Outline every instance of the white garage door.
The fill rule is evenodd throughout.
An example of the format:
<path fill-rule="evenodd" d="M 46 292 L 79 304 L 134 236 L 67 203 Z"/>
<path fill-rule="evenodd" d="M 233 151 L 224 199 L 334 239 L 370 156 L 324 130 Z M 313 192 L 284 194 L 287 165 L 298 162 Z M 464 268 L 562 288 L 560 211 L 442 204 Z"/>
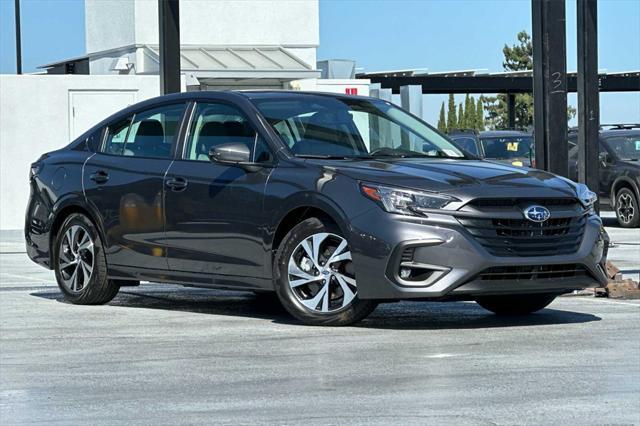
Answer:
<path fill-rule="evenodd" d="M 70 90 L 69 93 L 70 140 L 72 140 L 108 116 L 136 102 L 137 90 L 114 90 L 78 91 Z"/>

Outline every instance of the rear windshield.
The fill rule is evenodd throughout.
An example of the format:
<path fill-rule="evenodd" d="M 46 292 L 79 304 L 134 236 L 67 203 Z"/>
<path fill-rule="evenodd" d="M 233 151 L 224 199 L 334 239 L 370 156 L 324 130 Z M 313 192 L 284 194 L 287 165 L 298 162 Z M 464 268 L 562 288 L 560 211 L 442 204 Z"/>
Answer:
<path fill-rule="evenodd" d="M 531 154 L 533 150 L 533 136 L 509 136 L 507 137 L 493 137 L 481 138 L 481 142 L 486 158 L 495 159 L 505 159 L 520 158 L 524 157 L 528 158 Z"/>

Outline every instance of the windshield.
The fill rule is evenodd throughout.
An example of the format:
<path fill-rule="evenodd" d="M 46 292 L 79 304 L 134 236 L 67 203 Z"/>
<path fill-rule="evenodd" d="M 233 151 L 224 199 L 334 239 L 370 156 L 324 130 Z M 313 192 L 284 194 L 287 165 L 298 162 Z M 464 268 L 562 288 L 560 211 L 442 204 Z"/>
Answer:
<path fill-rule="evenodd" d="M 481 138 L 481 142 L 486 158 L 493 159 L 507 159 L 529 157 L 530 153 L 533 149 L 533 136 L 523 136 L 491 137 Z"/>
<path fill-rule="evenodd" d="M 448 140 L 426 124 L 387 102 L 376 100 L 332 97 L 321 95 L 305 95 L 301 94 L 289 97 L 254 99 L 253 102 L 268 122 L 278 134 L 294 155 L 302 157 L 339 158 L 406 157 L 431 157 L 464 158 L 463 152 Z"/>
<path fill-rule="evenodd" d="M 610 148 L 619 159 L 624 160 L 636 160 L 640 159 L 640 133 L 639 135 L 622 137 L 622 136 L 608 138 L 606 141 Z"/>
<path fill-rule="evenodd" d="M 453 135 L 448 136 L 462 148 L 468 152 L 474 155 L 478 156 L 479 154 L 477 145 L 476 141 L 473 137 L 467 136 Z"/>

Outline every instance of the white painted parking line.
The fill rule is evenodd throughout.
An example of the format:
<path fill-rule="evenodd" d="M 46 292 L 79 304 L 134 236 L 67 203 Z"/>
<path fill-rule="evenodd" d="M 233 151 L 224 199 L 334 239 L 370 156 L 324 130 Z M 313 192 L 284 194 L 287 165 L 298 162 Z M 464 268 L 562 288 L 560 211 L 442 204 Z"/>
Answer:
<path fill-rule="evenodd" d="M 56 283 L 55 281 L 48 279 L 41 278 L 30 276 L 13 274 L 4 272 L 0 272 L 0 276 L 5 276 L 14 278 L 25 279 L 31 281 L 41 282 Z M 0 282 L 2 282 L 1 279 Z"/>
<path fill-rule="evenodd" d="M 578 297 L 580 298 L 576 298 L 576 299 L 588 301 L 596 303 L 606 303 L 632 306 L 640 308 L 640 301 L 636 303 L 621 301 L 613 299 L 602 298 Z"/>

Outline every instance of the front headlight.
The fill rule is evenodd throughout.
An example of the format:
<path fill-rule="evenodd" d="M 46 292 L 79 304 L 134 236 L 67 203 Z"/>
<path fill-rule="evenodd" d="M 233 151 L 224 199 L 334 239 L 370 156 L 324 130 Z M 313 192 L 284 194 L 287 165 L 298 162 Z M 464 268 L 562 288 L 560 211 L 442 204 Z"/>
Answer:
<path fill-rule="evenodd" d="M 396 188 L 378 185 L 362 183 L 361 186 L 362 193 L 367 197 L 377 202 L 388 212 L 409 215 L 423 215 L 426 210 L 440 209 L 452 202 L 460 201 L 453 197 L 440 194 Z"/>
<path fill-rule="evenodd" d="M 579 199 L 582 205 L 586 208 L 590 208 L 595 204 L 598 199 L 597 194 L 589 189 L 586 185 L 582 184 L 577 184 L 576 191 Z"/>

